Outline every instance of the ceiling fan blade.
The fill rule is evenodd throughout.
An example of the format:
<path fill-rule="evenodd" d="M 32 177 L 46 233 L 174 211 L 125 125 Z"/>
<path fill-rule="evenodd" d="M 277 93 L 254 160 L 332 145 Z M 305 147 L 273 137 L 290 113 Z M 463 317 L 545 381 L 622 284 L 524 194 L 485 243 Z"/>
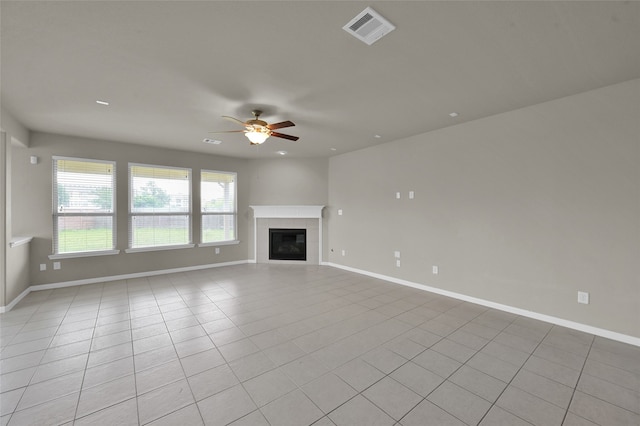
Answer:
<path fill-rule="evenodd" d="M 212 131 L 207 133 L 242 133 L 246 131 L 244 130 L 232 130 L 230 131 Z"/>
<path fill-rule="evenodd" d="M 277 137 L 294 141 L 296 141 L 300 138 L 296 136 L 293 136 L 276 132 L 272 132 L 270 136 Z"/>
<path fill-rule="evenodd" d="M 244 122 L 236 118 L 228 116 L 223 116 L 221 117 L 237 123 L 243 126 L 244 126 L 248 125 Z"/>
<path fill-rule="evenodd" d="M 295 126 L 295 124 L 293 122 L 289 121 L 284 121 L 278 123 L 270 124 L 266 127 L 272 130 L 278 129 L 282 128 Z"/>

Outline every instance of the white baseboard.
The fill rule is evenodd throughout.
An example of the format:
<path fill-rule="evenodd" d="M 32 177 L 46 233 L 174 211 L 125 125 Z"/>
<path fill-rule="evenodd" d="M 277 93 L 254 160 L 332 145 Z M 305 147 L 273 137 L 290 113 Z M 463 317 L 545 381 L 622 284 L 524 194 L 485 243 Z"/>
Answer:
<path fill-rule="evenodd" d="M 0 306 L 0 313 L 4 313 L 9 311 L 27 295 L 31 292 L 31 288 L 30 287 L 26 289 L 21 293 L 12 301 L 7 305 L 5 306 Z"/>
<path fill-rule="evenodd" d="M 484 306 L 554 324 L 640 347 L 640 338 L 563 319 L 531 311 L 465 295 L 389 276 L 330 262 L 321 262 L 320 265 L 333 267 L 367 276 L 426 291 Z M 32 291 L 37 291 L 121 280 L 147 277 L 173 273 L 186 272 L 235 265 L 257 263 L 254 258 L 245 260 L 194 266 L 119 275 L 47 284 L 30 286 L 6 306 L 0 306 L 0 313 L 4 313 L 9 311 Z"/>
<path fill-rule="evenodd" d="M 523 316 L 587 333 L 633 345 L 640 346 L 640 338 L 571 321 L 560 318 L 490 301 L 421 284 L 397 278 L 329 262 L 325 265 L 337 268 L 406 286 L 438 294 L 476 304 Z"/>

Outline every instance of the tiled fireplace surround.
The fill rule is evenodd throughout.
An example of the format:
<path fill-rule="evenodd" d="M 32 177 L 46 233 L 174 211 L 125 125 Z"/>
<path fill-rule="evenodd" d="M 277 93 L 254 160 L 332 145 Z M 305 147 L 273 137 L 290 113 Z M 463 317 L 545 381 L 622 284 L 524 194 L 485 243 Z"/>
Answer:
<path fill-rule="evenodd" d="M 250 206 L 254 211 L 254 258 L 257 263 L 284 264 L 304 264 L 317 265 L 321 263 L 322 243 L 322 210 L 325 206 L 307 205 L 266 205 L 262 206 Z M 269 228 L 302 229 L 307 229 L 307 261 L 269 260 Z"/>

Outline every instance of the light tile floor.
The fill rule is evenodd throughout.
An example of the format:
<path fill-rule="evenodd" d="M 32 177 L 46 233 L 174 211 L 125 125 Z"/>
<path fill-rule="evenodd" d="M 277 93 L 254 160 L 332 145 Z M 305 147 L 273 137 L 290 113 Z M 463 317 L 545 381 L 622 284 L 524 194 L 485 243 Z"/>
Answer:
<path fill-rule="evenodd" d="M 193 272 L 35 292 L 1 317 L 0 388 L 0 425 L 58 424 L 93 425 L 334 425 L 342 426 L 405 425 L 640 425 L 640 348 L 476 305 L 329 267 L 242 265 Z"/>

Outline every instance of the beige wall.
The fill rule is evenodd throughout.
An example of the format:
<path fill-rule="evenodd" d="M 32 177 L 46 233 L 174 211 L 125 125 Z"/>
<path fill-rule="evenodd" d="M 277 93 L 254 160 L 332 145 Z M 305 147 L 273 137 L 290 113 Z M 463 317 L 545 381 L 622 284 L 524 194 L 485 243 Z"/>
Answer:
<path fill-rule="evenodd" d="M 328 205 L 328 168 L 329 160 L 325 158 L 289 158 L 285 158 L 250 160 L 250 176 L 249 193 L 250 205 Z M 249 208 L 248 221 L 250 240 L 249 258 L 254 259 L 253 235 L 254 227 L 253 211 Z M 323 241 L 327 241 L 328 235 L 326 224 L 326 219 L 323 219 Z M 327 250 L 325 245 L 322 259 L 326 260 Z"/>
<path fill-rule="evenodd" d="M 245 160 L 134 145 L 38 133 L 33 133 L 29 148 L 15 149 L 13 153 L 13 224 L 14 234 L 35 236 L 30 253 L 30 285 L 62 282 L 117 275 L 245 260 L 248 252 L 246 219 L 248 206 L 248 162 Z M 221 254 L 215 255 L 213 247 L 133 253 L 126 254 L 127 238 L 128 162 L 191 168 L 195 180 L 202 168 L 238 172 L 238 236 L 241 244 L 221 246 Z M 52 243 L 51 189 L 52 173 L 52 156 L 65 156 L 116 161 L 117 197 L 117 248 L 121 250 L 119 255 L 61 259 L 62 269 L 54 271 L 50 258 Z M 29 165 L 29 155 L 36 155 L 41 159 L 38 165 Z M 199 207 L 198 194 L 194 192 L 193 209 L 198 212 Z M 47 272 L 39 272 L 40 263 L 47 263 Z M 199 229 L 198 215 L 194 215 L 195 230 Z M 194 235 L 194 240 L 199 242 L 199 236 Z"/>
<path fill-rule="evenodd" d="M 640 79 L 545 103 L 332 158 L 329 165 L 329 203 L 328 216 L 330 262 L 418 283 L 633 336 L 640 337 L 640 283 L 638 260 L 640 256 L 640 130 L 638 123 L 638 100 L 640 96 Z M 577 305 L 577 290 L 590 292 L 591 304 Z M 401 268 L 395 267 L 395 250 L 401 251 Z M 432 275 L 431 265 L 439 266 L 439 275 Z M 415 199 L 409 200 L 408 191 L 415 191 Z M 394 198 L 397 191 L 401 192 L 401 199 Z"/>

